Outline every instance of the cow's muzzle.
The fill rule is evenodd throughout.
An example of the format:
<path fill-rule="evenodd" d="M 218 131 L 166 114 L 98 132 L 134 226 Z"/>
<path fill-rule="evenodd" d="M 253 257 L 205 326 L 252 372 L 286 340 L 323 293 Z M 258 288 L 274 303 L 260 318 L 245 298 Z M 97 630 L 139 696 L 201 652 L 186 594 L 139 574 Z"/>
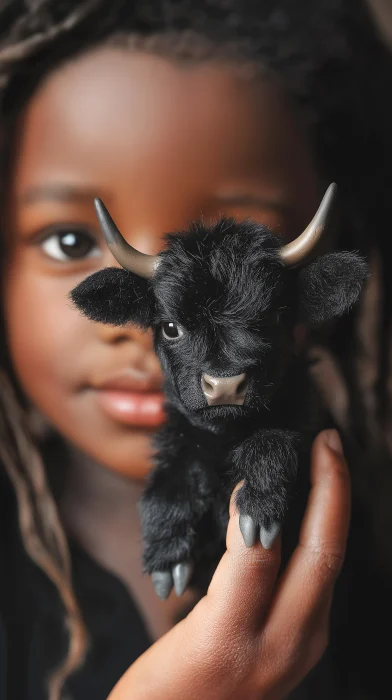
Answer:
<path fill-rule="evenodd" d="M 229 405 L 243 405 L 245 398 L 248 384 L 246 373 L 229 377 L 213 377 L 207 374 L 203 374 L 201 382 L 203 393 L 207 400 L 208 406 Z"/>

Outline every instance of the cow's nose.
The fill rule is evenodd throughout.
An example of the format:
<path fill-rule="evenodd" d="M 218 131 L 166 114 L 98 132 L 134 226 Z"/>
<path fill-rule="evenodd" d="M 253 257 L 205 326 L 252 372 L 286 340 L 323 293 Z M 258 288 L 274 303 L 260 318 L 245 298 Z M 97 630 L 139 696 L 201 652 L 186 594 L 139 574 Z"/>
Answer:
<path fill-rule="evenodd" d="M 207 400 L 209 406 L 224 405 L 243 405 L 245 399 L 247 387 L 247 377 L 245 373 L 239 375 L 228 377 L 213 377 L 207 374 L 202 374 L 202 390 Z"/>

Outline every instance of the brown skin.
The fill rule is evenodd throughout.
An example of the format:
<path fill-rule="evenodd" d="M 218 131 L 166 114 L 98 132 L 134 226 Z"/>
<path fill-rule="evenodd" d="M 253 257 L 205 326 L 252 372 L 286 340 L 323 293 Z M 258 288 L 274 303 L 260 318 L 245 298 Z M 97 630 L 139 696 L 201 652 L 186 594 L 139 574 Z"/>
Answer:
<path fill-rule="evenodd" d="M 67 303 L 67 294 L 81 279 L 102 267 L 116 264 L 100 236 L 91 197 L 101 196 L 128 241 L 142 252 L 155 253 L 161 249 L 163 233 L 187 226 L 190 220 L 203 216 L 208 222 L 223 214 L 264 222 L 290 240 L 305 227 L 317 209 L 322 193 L 304 137 L 299 128 L 293 110 L 278 89 L 267 82 L 246 80 L 232 65 L 214 64 L 183 66 L 165 59 L 113 48 L 100 48 L 58 69 L 41 85 L 22 114 L 17 129 L 13 169 L 10 177 L 6 213 L 8 256 L 3 282 L 8 338 L 13 364 L 26 395 L 79 452 L 71 466 L 69 483 L 61 508 L 66 526 L 101 563 L 119 575 L 135 595 L 153 634 L 157 637 L 171 627 L 167 611 L 174 612 L 177 600 L 163 604 L 155 598 L 149 581 L 143 581 L 140 570 L 140 538 L 134 506 L 150 463 L 150 428 L 116 422 L 100 410 L 92 386 L 124 368 L 151 392 L 160 388 L 162 377 L 149 335 L 133 328 L 113 329 L 87 321 Z M 164 693 L 167 678 L 178 678 L 169 658 L 176 658 L 183 628 L 179 628 L 141 660 L 130 680 L 143 679 L 147 668 L 167 667 L 166 679 L 157 678 L 160 698 L 175 697 Z M 60 262 L 52 257 L 58 241 L 56 229 L 83 230 L 93 241 L 88 257 Z M 212 611 L 202 603 L 198 608 L 185 648 L 194 659 L 203 646 L 217 661 L 227 632 L 218 624 L 214 638 L 217 648 L 206 645 L 200 630 Z M 250 564 L 256 608 L 263 578 L 272 590 L 278 555 L 262 553 L 262 562 L 274 562 L 267 570 Z M 240 578 L 225 613 L 232 635 L 236 629 L 234 600 L 242 600 L 237 591 L 247 591 L 248 581 Z M 183 682 L 193 682 L 195 670 L 185 665 L 176 696 L 185 698 Z M 214 695 L 222 679 L 220 670 L 209 675 L 211 697 L 232 697 L 228 694 Z M 241 561 L 248 562 L 254 554 L 246 552 L 236 532 L 236 547 Z M 246 648 L 258 638 L 245 627 L 241 638 Z M 303 601 L 308 613 L 313 601 Z M 207 681 L 201 672 L 200 690 Z M 301 622 L 293 619 L 293 632 Z M 345 532 L 336 528 L 344 541 Z M 302 661 L 297 676 L 304 672 Z M 207 697 L 202 689 L 196 696 Z M 220 598 L 215 594 L 213 608 Z"/>

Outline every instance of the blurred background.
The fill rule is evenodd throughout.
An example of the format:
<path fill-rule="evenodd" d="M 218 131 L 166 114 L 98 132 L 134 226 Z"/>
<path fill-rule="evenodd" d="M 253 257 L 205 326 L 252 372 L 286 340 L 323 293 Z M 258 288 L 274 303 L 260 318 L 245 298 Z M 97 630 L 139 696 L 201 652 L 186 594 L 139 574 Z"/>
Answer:
<path fill-rule="evenodd" d="M 370 6 L 380 29 L 380 32 L 385 42 L 392 48 L 392 4 L 391 0 L 368 0 Z"/>

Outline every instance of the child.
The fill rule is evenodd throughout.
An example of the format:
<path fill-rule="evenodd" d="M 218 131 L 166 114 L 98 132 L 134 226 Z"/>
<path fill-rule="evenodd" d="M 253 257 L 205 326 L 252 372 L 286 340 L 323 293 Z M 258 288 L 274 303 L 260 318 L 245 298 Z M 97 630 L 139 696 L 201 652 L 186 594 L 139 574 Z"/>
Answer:
<path fill-rule="evenodd" d="M 235 2 L 106 2 L 102 0 L 10 2 L 1 10 L 0 76 L 3 141 L 3 204 L 2 213 L 4 342 L 1 401 L 1 458 L 4 468 L 2 615 L 7 647 L 7 689 L 10 697 L 58 698 L 62 687 L 75 698 L 105 698 L 126 668 L 183 613 L 176 600 L 160 605 L 140 571 L 140 547 L 136 505 L 150 462 L 150 435 L 163 419 L 160 371 L 149 336 L 133 328 L 114 329 L 90 323 L 69 306 L 66 295 L 83 277 L 113 261 L 99 234 L 91 198 L 100 195 L 132 245 L 146 253 L 159 251 L 162 233 L 183 227 L 194 218 L 216 219 L 221 213 L 262 221 L 291 239 L 301 231 L 315 213 L 326 184 L 337 180 L 341 194 L 340 246 L 378 253 L 379 269 L 359 311 L 317 340 L 320 361 L 314 373 L 324 403 L 344 436 L 354 472 L 354 527 L 346 574 L 340 585 L 330 651 L 306 687 L 313 697 L 381 697 L 382 673 L 377 669 L 374 639 L 391 617 L 379 587 L 373 588 L 383 619 L 365 618 L 363 591 L 369 600 L 374 582 L 359 583 L 365 573 L 389 568 L 383 532 L 388 511 L 377 498 L 387 486 L 389 460 L 388 345 L 389 283 L 383 275 L 385 225 L 390 109 L 384 88 L 390 61 L 375 37 L 366 12 L 358 3 L 321 0 L 271 3 Z M 134 667 L 156 669 L 156 648 L 161 665 L 177 654 L 171 632 Z M 384 292 L 378 347 L 365 347 L 378 308 L 373 295 L 379 279 Z M 281 688 L 291 689 L 319 658 L 321 644 Z M 365 639 L 357 634 L 358 598 L 366 625 Z M 207 689 L 215 698 L 218 685 L 226 699 L 232 691 L 216 680 Z M 336 517 L 335 538 L 344 543 L 345 524 Z M 369 480 L 375 472 L 381 475 L 370 495 Z M 195 636 L 187 658 L 196 652 L 199 637 Z M 325 607 L 317 631 L 327 625 Z M 248 589 L 239 580 L 236 598 Z M 156 697 L 166 698 L 163 681 Z M 276 568 L 276 550 L 267 563 Z M 128 696 L 138 697 L 133 684 Z"/>

